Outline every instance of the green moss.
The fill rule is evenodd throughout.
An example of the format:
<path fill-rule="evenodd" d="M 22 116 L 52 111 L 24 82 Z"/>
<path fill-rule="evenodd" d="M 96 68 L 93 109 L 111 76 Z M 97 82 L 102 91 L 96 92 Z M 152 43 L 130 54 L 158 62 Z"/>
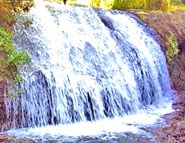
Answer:
<path fill-rule="evenodd" d="M 178 54 L 179 50 L 178 47 L 178 43 L 176 42 L 173 34 L 169 34 L 171 35 L 168 35 L 166 44 L 167 44 L 169 48 L 166 50 L 166 54 L 168 62 L 170 63 L 174 57 Z"/>
<path fill-rule="evenodd" d="M 9 85 L 7 86 L 13 86 L 22 81 L 22 78 L 19 71 L 19 67 L 24 64 L 30 60 L 30 57 L 23 51 L 16 51 L 16 48 L 13 46 L 12 41 L 12 34 L 7 32 L 2 28 L 0 28 L 0 68 L 1 66 L 0 73 L 0 82 L 4 82 L 5 83 Z"/>

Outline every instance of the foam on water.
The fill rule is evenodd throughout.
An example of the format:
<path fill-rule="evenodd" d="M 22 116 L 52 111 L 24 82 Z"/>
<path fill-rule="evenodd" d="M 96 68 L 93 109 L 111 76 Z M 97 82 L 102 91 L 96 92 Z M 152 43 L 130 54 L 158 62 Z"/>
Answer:
<path fill-rule="evenodd" d="M 18 137 L 39 138 L 59 138 L 62 136 L 70 137 L 89 136 L 98 136 L 104 134 L 113 136 L 117 133 L 129 132 L 138 133 L 142 132 L 140 128 L 160 122 L 162 115 L 171 111 L 171 102 L 168 98 L 172 95 L 166 63 L 164 54 L 152 33 L 142 22 L 132 15 L 122 11 L 100 10 L 85 7 L 67 6 L 60 4 L 42 2 L 27 13 L 21 14 L 15 27 L 15 33 L 14 42 L 17 48 L 26 50 L 31 57 L 32 61 L 22 69 L 24 81 L 19 85 L 22 91 L 21 96 L 17 96 L 14 100 L 7 100 L 7 115 L 11 115 L 10 117 L 12 130 L 7 132 Z"/>
<path fill-rule="evenodd" d="M 146 134 L 144 130 L 142 130 L 143 126 L 144 128 L 148 127 L 155 126 L 158 124 L 165 124 L 165 123 L 162 117 L 165 114 L 169 113 L 173 111 L 171 107 L 171 102 L 167 101 L 169 102 L 164 102 L 165 104 L 160 106 L 159 108 L 153 107 L 152 106 L 146 110 L 142 110 L 138 111 L 139 112 L 135 114 L 122 117 L 116 117 L 112 119 L 105 119 L 97 121 L 85 122 L 78 123 L 72 124 L 62 124 L 54 126 L 49 126 L 34 128 L 26 128 L 13 130 L 9 130 L 7 133 L 12 136 L 14 136 L 17 138 L 26 138 L 36 140 L 58 140 L 62 139 L 63 141 L 76 140 L 80 137 L 86 137 L 86 136 L 90 137 L 103 138 L 107 138 L 111 139 L 112 138 L 116 138 L 117 135 L 124 135 L 124 133 L 130 132 L 136 134 Z"/>

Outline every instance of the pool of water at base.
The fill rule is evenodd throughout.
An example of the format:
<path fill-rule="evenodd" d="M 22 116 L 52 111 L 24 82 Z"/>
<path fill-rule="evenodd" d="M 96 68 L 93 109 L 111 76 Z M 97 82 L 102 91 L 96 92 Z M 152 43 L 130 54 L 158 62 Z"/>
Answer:
<path fill-rule="evenodd" d="M 62 125 L 40 127 L 36 128 L 31 128 L 13 129 L 5 132 L 10 136 L 19 142 L 22 140 L 25 140 L 22 142 L 26 143 L 26 140 L 31 142 L 27 143 L 151 143 L 155 142 L 155 137 L 151 133 L 147 131 L 147 128 L 156 127 L 165 125 L 165 120 L 161 117 L 165 114 L 172 112 L 171 103 L 169 102 L 168 104 L 164 104 L 165 106 L 159 108 L 153 107 L 143 111 L 139 111 L 137 114 L 120 117 L 116 117 L 113 119 L 106 119 L 98 121 L 84 122 L 79 123 Z"/>

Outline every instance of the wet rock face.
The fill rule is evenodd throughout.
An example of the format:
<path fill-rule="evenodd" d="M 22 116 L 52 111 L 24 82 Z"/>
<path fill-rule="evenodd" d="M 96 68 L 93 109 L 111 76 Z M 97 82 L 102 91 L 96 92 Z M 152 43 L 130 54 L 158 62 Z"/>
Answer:
<path fill-rule="evenodd" d="M 171 65 L 169 66 L 170 68 L 170 72 L 172 84 L 173 88 L 178 91 L 184 91 L 185 89 L 185 49 L 183 49 L 179 54 L 178 56 L 173 59 L 175 60 L 173 60 Z"/>
<path fill-rule="evenodd" d="M 5 124 L 7 124 L 6 113 L 6 108 L 4 102 L 4 96 L 0 96 L 0 131 L 3 131 L 7 129 L 7 125 Z"/>
<path fill-rule="evenodd" d="M 0 82 L 0 132 L 3 131 L 7 130 L 8 128 L 9 130 L 9 124 L 10 122 L 7 117 L 6 110 L 5 100 L 6 96 L 5 92 L 6 86 L 3 82 Z"/>
<path fill-rule="evenodd" d="M 9 128 L 10 130 L 10 128 L 14 122 L 12 119 L 12 118 L 14 115 L 15 114 L 12 112 L 16 112 L 12 110 L 11 112 L 9 112 L 11 111 L 7 112 L 6 113 L 7 109 L 5 101 L 7 97 L 5 96 L 1 96 L 0 94 L 0 133 L 3 131 L 7 131 Z M 16 123 L 19 123 L 21 118 L 21 112 L 20 110 L 18 115 L 17 113 L 16 119 Z"/>
<path fill-rule="evenodd" d="M 185 98 L 185 92 L 179 92 L 177 96 L 175 93 L 174 98 L 174 102 L 173 104 L 174 112 L 168 114 L 164 116 L 165 119 L 167 123 L 166 125 L 157 127 L 158 128 L 151 129 L 150 131 L 156 138 L 157 143 L 184 143 L 185 141 L 185 102 L 184 104 Z"/>

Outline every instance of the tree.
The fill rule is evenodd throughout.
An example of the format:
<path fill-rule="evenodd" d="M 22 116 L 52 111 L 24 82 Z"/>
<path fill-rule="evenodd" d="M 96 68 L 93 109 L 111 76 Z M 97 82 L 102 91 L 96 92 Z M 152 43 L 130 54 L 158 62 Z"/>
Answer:
<path fill-rule="evenodd" d="M 141 9 L 154 10 L 158 10 L 167 11 L 170 5 L 170 0 L 113 0 L 113 4 L 112 8 L 115 9 Z"/>

